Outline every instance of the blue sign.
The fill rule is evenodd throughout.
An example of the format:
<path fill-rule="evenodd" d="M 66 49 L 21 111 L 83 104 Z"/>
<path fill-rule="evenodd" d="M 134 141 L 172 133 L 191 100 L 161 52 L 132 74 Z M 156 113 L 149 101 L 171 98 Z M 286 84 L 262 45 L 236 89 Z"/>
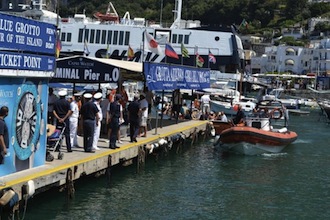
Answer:
<path fill-rule="evenodd" d="M 7 52 L 0 51 L 0 69 L 18 69 L 22 70 L 41 71 L 54 71 L 56 61 L 54 56 L 46 56 L 30 54 L 21 54 L 17 53 Z"/>
<path fill-rule="evenodd" d="M 55 55 L 56 39 L 56 26 L 52 24 L 31 20 L 26 18 L 13 16 L 0 13 L 0 49 L 11 49 L 18 50 L 22 52 L 35 52 Z"/>
<path fill-rule="evenodd" d="M 202 89 L 210 87 L 210 70 L 208 69 L 197 68 L 188 66 L 182 66 L 170 64 L 162 63 L 147 63 L 147 61 L 144 65 L 144 73 L 147 84 L 150 90 L 163 90 L 186 89 Z"/>
<path fill-rule="evenodd" d="M 62 58 L 57 60 L 56 70 L 55 74 L 51 80 L 51 82 L 62 82 L 83 83 L 99 83 L 118 82 L 120 75 L 120 69 L 114 66 L 109 65 L 96 60 L 90 59 L 86 57 L 79 56 L 75 57 Z"/>

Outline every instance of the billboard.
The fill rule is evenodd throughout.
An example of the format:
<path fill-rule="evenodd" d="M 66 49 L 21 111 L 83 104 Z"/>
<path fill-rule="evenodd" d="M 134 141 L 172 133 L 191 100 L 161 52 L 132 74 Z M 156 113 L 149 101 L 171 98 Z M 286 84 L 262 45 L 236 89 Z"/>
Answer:
<path fill-rule="evenodd" d="M 4 49 L 17 51 L 21 53 L 33 53 L 55 55 L 56 39 L 56 26 L 52 24 L 37 21 L 21 17 L 14 16 L 0 13 L 0 49 L 4 51 Z"/>
<path fill-rule="evenodd" d="M 193 90 L 208 88 L 210 87 L 210 70 L 208 69 L 197 68 L 189 66 L 176 65 L 163 63 L 148 63 L 144 62 L 144 73 L 146 82 L 150 90 L 163 90 L 186 89 L 195 89 Z"/>
<path fill-rule="evenodd" d="M 14 78 L 4 77 L 0 79 L 0 108 L 3 106 L 7 106 L 9 110 L 8 116 L 4 120 L 8 128 L 9 145 L 7 150 L 8 152 L 4 159 L 4 164 L 0 164 L 0 176 L 7 175 L 19 171 L 39 166 L 45 164 L 46 146 L 46 132 L 47 114 L 48 92 L 48 79 L 42 79 Z"/>

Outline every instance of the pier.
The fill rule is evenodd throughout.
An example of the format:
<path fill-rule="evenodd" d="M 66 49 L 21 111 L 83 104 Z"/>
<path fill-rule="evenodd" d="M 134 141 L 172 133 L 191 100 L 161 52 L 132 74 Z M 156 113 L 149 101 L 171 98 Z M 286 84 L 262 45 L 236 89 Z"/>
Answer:
<path fill-rule="evenodd" d="M 43 192 L 55 187 L 66 187 L 67 190 L 73 192 L 74 187 L 73 182 L 83 176 L 95 174 L 105 174 L 107 170 L 116 165 L 121 165 L 125 166 L 133 164 L 135 158 L 138 166 L 145 161 L 146 155 L 150 153 L 157 148 L 169 143 L 176 139 L 190 139 L 192 145 L 202 134 L 206 138 L 210 133 L 211 127 L 208 121 L 188 120 L 190 121 L 182 121 L 176 124 L 173 120 L 171 124 L 157 129 L 157 134 L 155 129 L 148 130 L 147 137 L 138 138 L 138 142 L 129 143 L 129 137 L 122 138 L 123 143 L 118 145 L 120 148 L 114 150 L 109 149 L 107 139 L 100 139 L 98 146 L 101 149 L 93 153 L 85 153 L 83 148 L 73 148 L 73 153 L 67 153 L 64 145 L 61 149 L 64 154 L 63 159 L 57 159 L 58 152 L 50 152 L 54 156 L 54 160 L 41 166 L 18 172 L 5 176 L 1 177 L 2 184 L 0 189 L 11 188 L 18 194 L 19 200 L 26 198 L 25 195 L 30 189 L 26 189 L 32 185 L 28 184 L 32 182 L 33 190 L 36 194 Z M 83 147 L 83 137 L 78 137 L 79 144 Z"/>

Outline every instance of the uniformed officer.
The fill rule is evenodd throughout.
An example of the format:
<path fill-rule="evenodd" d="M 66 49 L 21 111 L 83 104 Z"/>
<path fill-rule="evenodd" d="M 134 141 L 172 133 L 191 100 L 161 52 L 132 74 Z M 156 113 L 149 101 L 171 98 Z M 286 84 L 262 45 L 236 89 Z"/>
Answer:
<path fill-rule="evenodd" d="M 71 116 L 72 112 L 70 108 L 70 104 L 68 100 L 65 99 L 67 92 L 66 90 L 60 90 L 58 94 L 60 98 L 54 103 L 54 108 L 53 112 L 55 117 L 57 120 L 56 128 L 61 129 L 65 129 L 63 134 L 64 134 L 66 142 L 67 152 L 72 152 L 70 138 L 70 124 L 69 117 Z M 58 150 L 60 149 L 55 149 Z"/>
<path fill-rule="evenodd" d="M 92 147 L 93 147 L 93 143 L 95 126 L 98 126 L 99 118 L 99 111 L 97 107 L 92 100 L 92 94 L 88 93 L 84 93 L 85 102 L 81 108 L 80 112 L 83 120 L 83 132 L 84 140 L 83 138 L 84 148 L 85 152 L 93 153 L 95 152 Z"/>
<path fill-rule="evenodd" d="M 93 143 L 93 150 L 99 150 L 101 149 L 97 146 L 101 131 L 101 127 L 103 118 L 102 108 L 101 110 L 100 102 L 102 101 L 102 93 L 100 92 L 96 92 L 93 97 L 94 99 L 94 103 L 97 107 L 99 111 L 98 113 L 99 115 L 98 121 L 95 124 L 94 134 Z"/>
<path fill-rule="evenodd" d="M 111 130 L 110 137 L 110 141 L 109 148 L 114 149 L 118 148 L 120 147 L 116 146 L 117 136 L 118 138 L 118 132 L 120 124 L 119 119 L 121 118 L 122 114 L 122 106 L 119 102 L 121 98 L 121 96 L 120 94 L 116 94 L 114 102 L 113 101 L 110 105 L 109 120 L 110 126 L 109 126 Z"/>

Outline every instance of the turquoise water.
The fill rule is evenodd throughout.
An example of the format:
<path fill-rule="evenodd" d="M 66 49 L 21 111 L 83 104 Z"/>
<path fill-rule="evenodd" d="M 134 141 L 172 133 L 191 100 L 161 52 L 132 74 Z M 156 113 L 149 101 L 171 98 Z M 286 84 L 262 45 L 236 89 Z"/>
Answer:
<path fill-rule="evenodd" d="M 315 110 L 308 116 L 291 116 L 290 129 L 296 131 L 299 136 L 296 142 L 287 147 L 283 153 L 273 155 L 247 156 L 230 154 L 225 156 L 218 150 L 213 147 L 212 140 L 205 141 L 193 146 L 188 146 L 179 154 L 172 153 L 157 160 L 151 157 L 147 161 L 145 169 L 140 173 L 136 174 L 136 166 L 132 166 L 113 170 L 110 186 L 105 175 L 98 178 L 88 178 L 75 183 L 76 190 L 74 199 L 67 201 L 64 192 L 49 192 L 38 195 L 29 200 L 25 219 L 73 219 L 187 219 L 330 219 L 329 205 L 330 201 L 330 179 L 328 170 L 330 166 L 330 154 L 329 137 L 330 125 L 319 119 L 319 111 Z"/>

